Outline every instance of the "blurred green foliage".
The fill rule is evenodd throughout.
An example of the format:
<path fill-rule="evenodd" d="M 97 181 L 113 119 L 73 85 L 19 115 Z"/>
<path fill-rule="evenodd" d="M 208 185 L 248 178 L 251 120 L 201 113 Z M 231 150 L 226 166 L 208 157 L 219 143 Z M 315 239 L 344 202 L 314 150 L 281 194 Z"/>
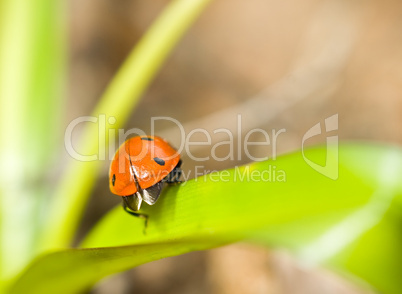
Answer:
<path fill-rule="evenodd" d="M 345 274 L 353 274 L 369 283 L 383 293 L 400 293 L 402 284 L 398 275 L 402 270 L 402 236 L 399 225 L 402 217 L 398 204 L 402 199 L 402 182 L 398 180 L 402 174 L 402 149 L 393 147 L 357 144 L 345 144 L 340 146 L 339 178 L 335 181 L 318 173 L 306 164 L 301 152 L 282 156 L 276 160 L 257 163 L 200 177 L 167 189 L 156 206 L 145 206 L 143 211 L 149 215 L 149 225 L 144 235 L 144 220 L 122 213 L 121 206 L 114 209 L 100 221 L 82 244 L 87 249 L 65 250 L 44 256 L 31 265 L 17 284 L 14 293 L 24 293 L 29 289 L 31 293 L 73 293 L 86 288 L 104 276 L 157 259 L 196 250 L 208 249 L 232 242 L 246 239 L 273 247 L 287 248 L 309 265 L 324 265 Z M 286 181 L 254 181 L 250 172 L 258 173 L 272 170 L 273 165 L 277 171 L 286 171 Z M 326 148 L 315 148 L 307 151 L 308 158 L 325 158 Z M 368 171 L 364 164 L 369 160 L 372 164 Z M 216 182 L 218 176 L 229 180 Z M 58 288 L 60 284 L 65 285 L 62 292 Z M 246 175 L 243 180 L 239 180 L 240 175 Z M 383 177 L 391 172 L 391 177 Z M 50 281 L 42 283 L 45 278 Z"/>
<path fill-rule="evenodd" d="M 83 290 L 104 276 L 153 260 L 186 252 L 210 248 L 245 238 L 272 246 L 286 247 L 292 250 L 307 262 L 322 264 L 356 275 L 385 293 L 401 293 L 402 287 L 398 274 L 401 270 L 401 183 L 401 150 L 397 148 L 366 145 L 344 145 L 340 151 L 340 178 L 336 181 L 329 180 L 308 167 L 299 153 L 285 156 L 274 162 L 277 167 L 286 170 L 287 182 L 266 182 L 240 181 L 216 182 L 201 178 L 167 190 L 158 205 L 144 209 L 152 218 L 146 235 L 142 234 L 143 222 L 123 213 L 120 207 L 107 215 L 84 241 L 84 247 L 110 247 L 93 249 L 65 249 L 51 253 L 46 251 L 69 247 L 74 236 L 98 172 L 100 163 L 71 161 L 63 171 L 60 181 L 53 186 L 48 179 L 49 167 L 56 162 L 63 131 L 60 127 L 65 96 L 65 82 L 67 58 L 66 2 L 42 0 L 37 1 L 1 0 L 0 6 L 0 293 L 12 285 L 12 293 L 72 293 Z M 144 91 L 172 49 L 209 1 L 205 0 L 177 0 L 171 2 L 130 55 L 108 87 L 92 115 L 103 114 L 117 118 L 117 123 L 108 128 L 122 127 Z M 80 148 L 86 154 L 98 149 L 98 135 L 90 125 L 85 129 Z M 266 170 L 271 162 L 251 164 L 251 170 Z M 310 157 L 321 157 L 325 151 L 321 148 L 309 150 Z M 234 170 L 223 171 L 233 178 Z"/>

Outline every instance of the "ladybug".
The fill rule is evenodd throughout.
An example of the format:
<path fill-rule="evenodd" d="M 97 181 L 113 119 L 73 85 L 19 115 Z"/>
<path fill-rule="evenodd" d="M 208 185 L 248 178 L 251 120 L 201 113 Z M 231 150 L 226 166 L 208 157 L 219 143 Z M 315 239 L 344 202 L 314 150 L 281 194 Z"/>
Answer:
<path fill-rule="evenodd" d="M 141 214 L 136 212 L 141 208 L 142 201 L 150 205 L 154 205 L 157 201 L 161 193 L 164 183 L 178 183 L 181 175 L 181 163 L 180 154 L 166 141 L 160 137 L 152 136 L 137 136 L 129 139 L 122 144 L 116 152 L 110 166 L 109 175 L 109 186 L 112 193 L 123 197 L 123 207 L 125 211 L 132 215 L 142 217 L 147 220 L 147 215 Z"/>

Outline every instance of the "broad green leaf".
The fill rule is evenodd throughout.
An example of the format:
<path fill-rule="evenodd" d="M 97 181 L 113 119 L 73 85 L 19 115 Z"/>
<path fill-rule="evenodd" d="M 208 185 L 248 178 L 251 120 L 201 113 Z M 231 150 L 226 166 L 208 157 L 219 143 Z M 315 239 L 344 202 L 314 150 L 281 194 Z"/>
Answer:
<path fill-rule="evenodd" d="M 144 207 L 143 212 L 149 214 L 149 225 L 145 232 L 143 220 L 130 216 L 118 207 L 105 216 L 83 243 L 83 247 L 99 247 L 94 249 L 82 249 L 66 250 L 45 255 L 35 261 L 18 280 L 12 293 L 24 293 L 29 289 L 30 293 L 71 293 L 87 287 L 104 276 L 153 260 L 186 252 L 211 248 L 239 240 L 249 240 L 266 244 L 273 248 L 287 248 L 306 262 L 325 265 L 343 273 L 363 279 L 383 293 L 401 293 L 402 282 L 398 275 L 402 270 L 402 212 L 401 207 L 402 199 L 402 150 L 396 147 L 358 144 L 344 144 L 339 147 L 339 177 L 335 180 L 330 179 L 314 170 L 305 160 L 303 153 L 299 152 L 279 157 L 276 161 L 270 160 L 201 177 L 166 189 L 157 205 Z M 316 163 L 325 158 L 326 148 L 313 148 L 305 152 L 305 157 Z M 263 172 L 265 181 L 259 177 Z"/>

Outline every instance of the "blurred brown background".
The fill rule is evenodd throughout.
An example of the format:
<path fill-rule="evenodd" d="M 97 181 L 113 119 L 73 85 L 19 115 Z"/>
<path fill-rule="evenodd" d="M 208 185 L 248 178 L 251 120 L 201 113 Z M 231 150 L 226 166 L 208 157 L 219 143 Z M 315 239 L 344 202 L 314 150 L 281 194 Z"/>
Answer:
<path fill-rule="evenodd" d="M 254 127 L 269 130 L 286 128 L 277 145 L 277 154 L 299 149 L 303 135 L 310 127 L 334 114 L 339 113 L 339 140 L 371 140 L 400 144 L 402 140 L 402 2 L 397 0 L 373 1 L 348 1 L 344 0 L 308 1 L 214 0 L 174 51 L 132 115 L 127 128 L 135 127 L 150 132 L 150 117 L 167 116 L 179 120 L 188 131 L 198 126 L 210 130 L 221 128 L 236 129 L 236 114 L 241 113 L 243 134 Z M 151 263 L 102 281 L 92 293 L 277 293 L 362 293 L 349 284 L 327 272 L 304 268 L 284 253 L 275 253 L 247 245 L 233 245 L 228 247 L 171 258 Z M 112 0 L 71 0 L 71 54 L 68 115 L 65 119 L 65 125 L 78 116 L 89 115 L 108 82 L 132 48 L 168 1 Z M 99 180 L 81 230 L 85 233 L 105 212 L 121 201 L 108 191 L 106 174 Z M 245 157 L 241 160 L 207 161 L 202 163 L 206 170 L 229 168 L 249 161 Z M 178 133 L 171 124 L 159 124 L 156 133 L 177 144 Z M 267 150 L 257 146 L 251 151 L 255 157 L 272 156 L 273 149 Z M 192 171 L 197 163 L 184 155 L 184 171 Z M 210 155 L 210 150 L 206 147 L 192 150 L 199 157 Z M 324 135 L 311 140 L 308 144 L 325 143 Z M 227 154 L 227 150 L 217 150 L 223 156 Z M 213 143 L 223 139 L 216 135 Z M 261 140 L 258 134 L 252 139 Z"/>

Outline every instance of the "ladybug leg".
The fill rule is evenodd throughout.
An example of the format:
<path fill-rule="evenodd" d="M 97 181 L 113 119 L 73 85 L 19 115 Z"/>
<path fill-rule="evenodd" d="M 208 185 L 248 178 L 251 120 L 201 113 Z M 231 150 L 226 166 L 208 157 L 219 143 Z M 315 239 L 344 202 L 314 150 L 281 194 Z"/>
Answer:
<path fill-rule="evenodd" d="M 128 213 L 131 215 L 141 218 L 143 218 L 145 221 L 145 225 L 147 228 L 148 220 L 148 215 L 140 213 L 134 212 L 128 208 L 126 204 L 125 203 L 124 201 L 123 204 L 123 209 Z"/>
<path fill-rule="evenodd" d="M 182 174 L 182 172 L 181 168 L 176 168 L 172 178 L 172 183 L 181 183 L 180 178 Z"/>
<path fill-rule="evenodd" d="M 169 184 L 176 184 L 181 183 L 180 178 L 182 174 L 182 171 L 180 167 L 182 163 L 182 161 L 180 160 L 174 169 L 168 174 L 164 180 L 164 182 L 168 183 Z"/>
<path fill-rule="evenodd" d="M 145 221 L 144 234 L 146 233 L 146 229 L 148 225 L 148 215 L 136 212 L 135 213 L 133 208 L 138 208 L 135 210 L 138 210 L 141 203 L 141 202 L 133 207 L 133 202 L 134 200 L 136 204 L 135 198 L 138 196 L 135 194 L 133 195 L 127 196 L 123 196 L 123 209 L 128 213 L 131 215 L 141 218 L 143 218 Z"/>

